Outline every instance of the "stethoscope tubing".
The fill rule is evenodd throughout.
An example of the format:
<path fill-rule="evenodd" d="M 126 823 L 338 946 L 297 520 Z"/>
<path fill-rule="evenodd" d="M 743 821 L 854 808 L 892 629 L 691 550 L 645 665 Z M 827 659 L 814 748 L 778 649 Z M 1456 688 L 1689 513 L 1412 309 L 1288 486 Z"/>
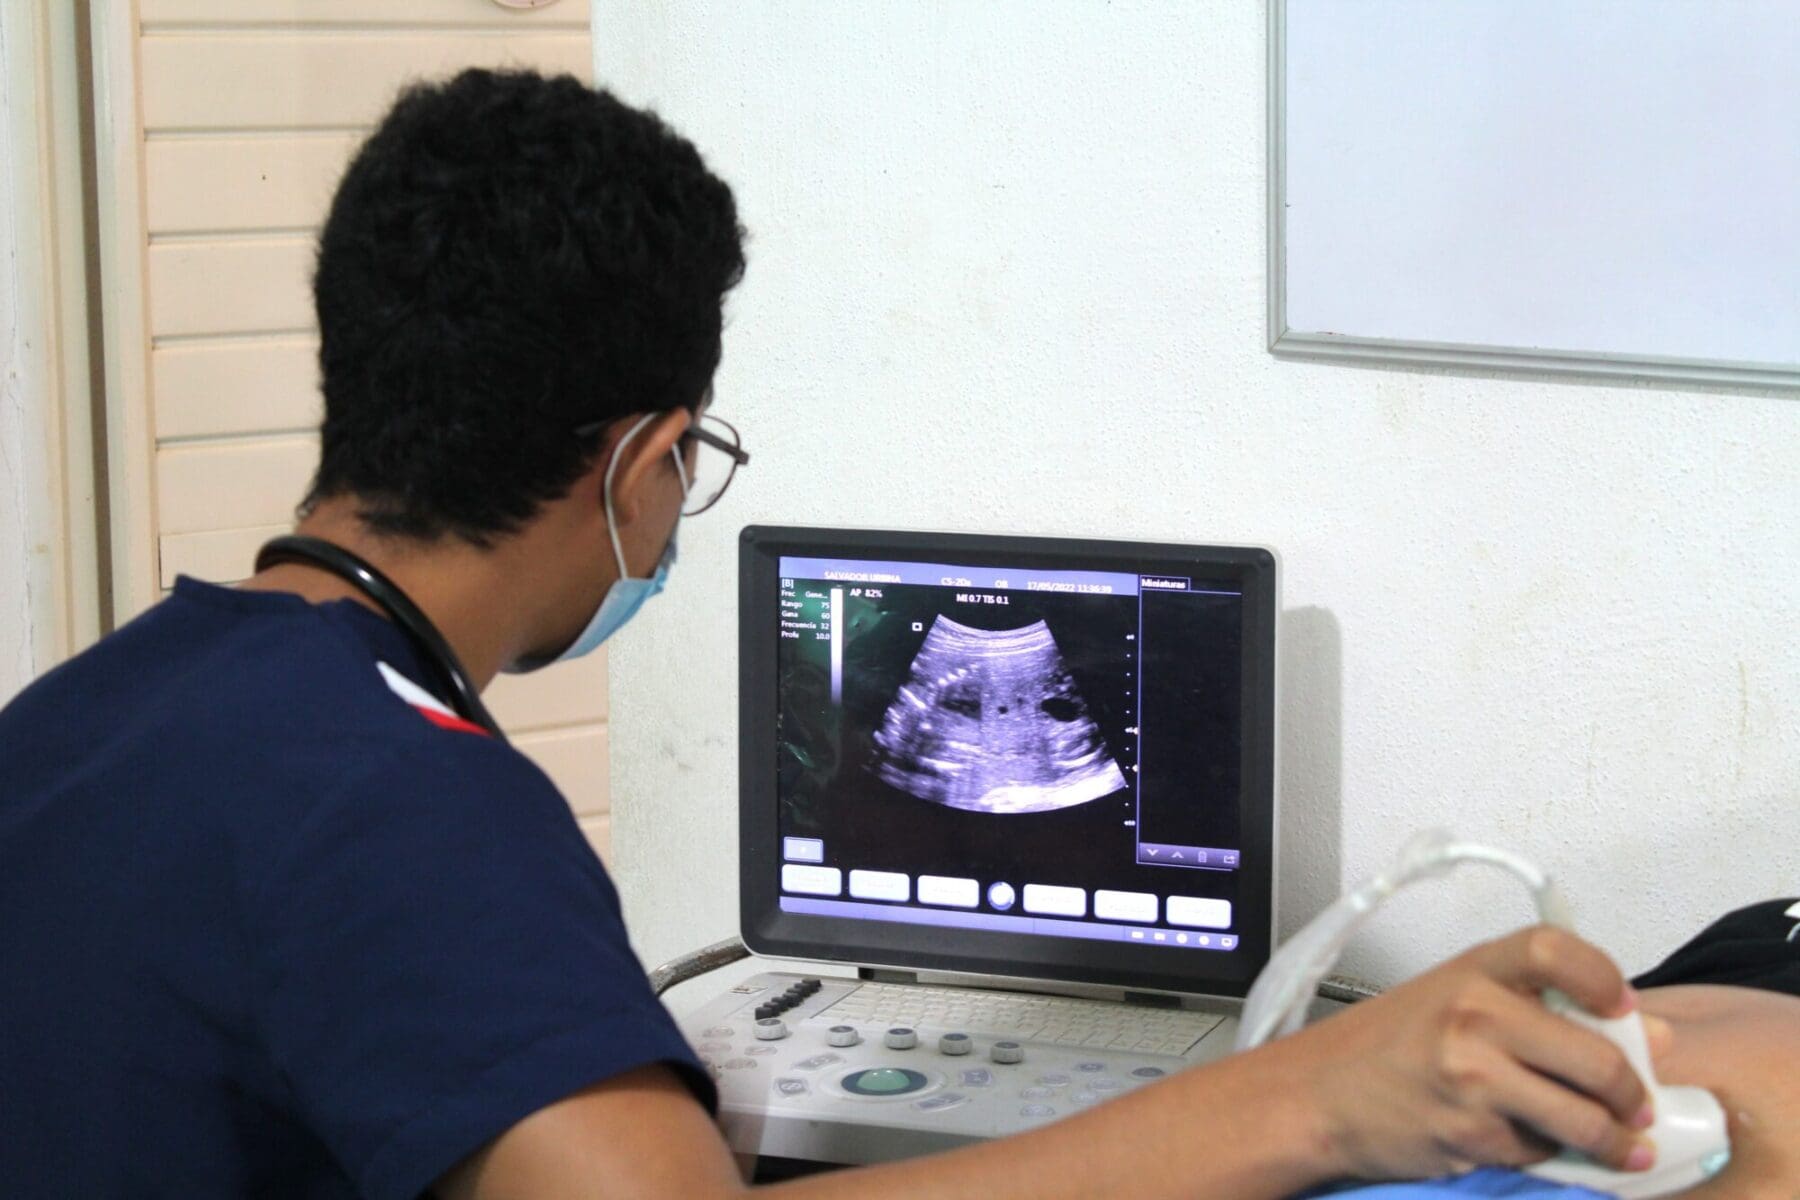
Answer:
<path fill-rule="evenodd" d="M 455 712 L 504 744 L 507 738 L 481 700 L 478 689 L 439 630 L 398 585 L 361 557 L 325 539 L 300 535 L 286 535 L 269 540 L 259 551 L 255 563 L 256 572 L 281 563 L 299 563 L 321 568 L 355 586 L 359 591 L 378 605 L 410 640 L 430 668 L 436 673 Z"/>

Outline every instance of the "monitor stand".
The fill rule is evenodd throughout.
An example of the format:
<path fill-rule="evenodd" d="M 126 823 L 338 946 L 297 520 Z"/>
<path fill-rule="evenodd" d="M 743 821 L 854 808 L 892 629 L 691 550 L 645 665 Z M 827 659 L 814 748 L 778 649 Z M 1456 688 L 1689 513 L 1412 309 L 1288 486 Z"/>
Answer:
<path fill-rule="evenodd" d="M 1184 1001 L 1199 1009 L 1209 1009 L 1237 1012 L 1242 1002 L 1224 998 L 1126 990 L 1056 982 L 1021 981 L 1005 977 L 942 975 L 935 973 L 876 967 L 859 967 L 856 974 L 859 979 L 872 982 L 905 985 L 928 983 L 946 986 L 977 987 L 991 990 L 1020 991 L 1049 995 L 1086 998 L 1156 1008 L 1178 1009 L 1187 1006 Z"/>

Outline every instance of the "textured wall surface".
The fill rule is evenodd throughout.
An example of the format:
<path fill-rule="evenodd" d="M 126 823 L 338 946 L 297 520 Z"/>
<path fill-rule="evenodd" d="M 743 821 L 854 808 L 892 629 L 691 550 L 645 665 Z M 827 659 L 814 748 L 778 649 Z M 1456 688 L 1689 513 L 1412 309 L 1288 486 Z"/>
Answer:
<path fill-rule="evenodd" d="M 26 448 L 27 441 L 26 398 L 21 357 L 15 190 L 21 165 L 13 136 L 15 82 L 0 70 L 0 705 L 8 701 L 33 675 L 33 614 L 30 585 L 35 569 L 28 527 Z M 0 62 L 6 62 L 7 36 L 17 34 L 0 14 Z"/>
<path fill-rule="evenodd" d="M 1723 908 L 1800 887 L 1800 400 L 1280 363 L 1265 352 L 1265 8 L 1255 3 L 935 3 L 629 4 L 600 0 L 594 26 L 600 79 L 678 124 L 734 184 L 752 237 L 750 274 L 731 304 L 717 410 L 740 423 L 755 460 L 721 507 L 684 526 L 673 581 L 613 649 L 615 867 L 642 954 L 653 961 L 736 930 L 735 532 L 751 521 L 1267 543 L 1284 557 L 1283 928 L 1291 930 L 1420 827 L 1440 824 L 1526 852 L 1563 877 L 1583 929 L 1641 968 Z M 1517 887 L 1481 874 L 1433 884 L 1382 914 L 1345 966 L 1386 982 L 1522 921 L 1529 913 Z"/>

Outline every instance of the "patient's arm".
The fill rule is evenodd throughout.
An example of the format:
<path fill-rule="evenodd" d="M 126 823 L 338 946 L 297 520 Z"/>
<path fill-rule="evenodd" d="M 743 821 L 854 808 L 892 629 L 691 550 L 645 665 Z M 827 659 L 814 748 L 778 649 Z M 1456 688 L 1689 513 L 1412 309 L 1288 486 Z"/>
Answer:
<path fill-rule="evenodd" d="M 1701 1085 L 1714 1092 L 1729 1116 L 1733 1161 L 1721 1177 L 1683 1196 L 1715 1200 L 1800 1200 L 1800 998 L 1735 987 L 1692 985 L 1646 990 L 1642 997 L 1643 1012 L 1669 1021 L 1674 1029 L 1673 1047 L 1657 1061 L 1657 1072 L 1663 1083 Z"/>

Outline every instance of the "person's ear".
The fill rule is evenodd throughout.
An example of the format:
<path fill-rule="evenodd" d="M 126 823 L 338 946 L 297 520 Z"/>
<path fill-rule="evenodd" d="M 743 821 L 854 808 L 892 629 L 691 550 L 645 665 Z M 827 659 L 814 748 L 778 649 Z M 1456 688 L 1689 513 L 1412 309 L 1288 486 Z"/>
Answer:
<path fill-rule="evenodd" d="M 622 455 L 613 471 L 611 495 L 614 518 L 621 527 L 639 517 L 650 484 L 691 423 L 692 417 L 687 408 L 675 408 L 656 416 L 616 453 Z"/>

